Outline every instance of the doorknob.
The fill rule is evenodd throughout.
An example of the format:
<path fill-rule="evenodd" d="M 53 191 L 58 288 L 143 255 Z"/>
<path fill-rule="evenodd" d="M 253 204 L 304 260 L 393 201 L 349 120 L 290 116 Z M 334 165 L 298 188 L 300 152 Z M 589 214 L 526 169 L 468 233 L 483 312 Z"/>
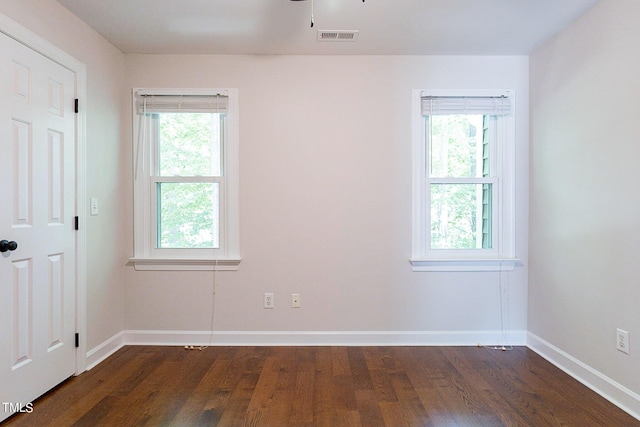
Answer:
<path fill-rule="evenodd" d="M 0 252 L 3 253 L 8 251 L 12 251 L 16 250 L 18 246 L 16 242 L 14 241 L 1 240 L 0 243 Z"/>

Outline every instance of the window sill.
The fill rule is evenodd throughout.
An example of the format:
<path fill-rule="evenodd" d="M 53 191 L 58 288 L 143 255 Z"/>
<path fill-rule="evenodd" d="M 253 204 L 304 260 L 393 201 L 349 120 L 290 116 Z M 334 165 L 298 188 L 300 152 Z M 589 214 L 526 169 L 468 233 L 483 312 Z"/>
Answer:
<path fill-rule="evenodd" d="M 134 266 L 135 270 L 146 271 L 156 270 L 161 271 L 237 271 L 242 260 L 238 258 L 212 259 L 184 259 L 174 258 L 170 259 L 156 258 L 129 258 L 130 264 Z"/>
<path fill-rule="evenodd" d="M 510 258 L 508 259 L 411 259 L 410 262 L 412 267 L 412 271 L 417 272 L 449 271 L 454 272 L 479 272 L 502 271 L 513 271 L 517 265 L 521 265 L 520 259 Z"/>

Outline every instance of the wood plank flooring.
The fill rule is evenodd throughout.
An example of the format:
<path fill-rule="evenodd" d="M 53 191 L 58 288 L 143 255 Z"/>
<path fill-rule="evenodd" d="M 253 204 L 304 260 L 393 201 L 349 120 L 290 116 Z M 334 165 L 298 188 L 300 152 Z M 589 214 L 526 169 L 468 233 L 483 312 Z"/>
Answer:
<path fill-rule="evenodd" d="M 69 380 L 34 402 L 33 412 L 15 415 L 6 422 L 7 426 L 265 426 L 273 427 L 409 426 L 640 426 L 640 422 L 568 376 L 525 347 L 517 347 L 508 352 L 476 347 L 209 347 L 200 351 L 173 347 L 127 346 L 93 369 Z"/>

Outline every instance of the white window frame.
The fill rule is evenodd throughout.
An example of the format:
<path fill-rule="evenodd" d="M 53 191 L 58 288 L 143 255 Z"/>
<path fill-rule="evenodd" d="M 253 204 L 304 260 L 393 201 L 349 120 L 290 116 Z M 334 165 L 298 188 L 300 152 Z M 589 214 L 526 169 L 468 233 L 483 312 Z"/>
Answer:
<path fill-rule="evenodd" d="M 464 249 L 446 250 L 430 248 L 430 183 L 473 182 L 474 178 L 430 178 L 428 168 L 429 160 L 427 119 L 423 116 L 421 103 L 424 96 L 448 97 L 493 97 L 506 96 L 510 98 L 511 104 L 515 106 L 515 93 L 511 90 L 437 90 L 414 89 L 412 95 L 412 255 L 410 262 L 413 271 L 512 271 L 518 261 L 515 255 L 515 113 L 513 106 L 511 113 L 500 117 L 494 130 L 496 139 L 495 150 L 490 155 L 495 174 L 491 181 L 495 185 L 492 214 L 493 226 L 493 244 L 491 249 Z"/>
<path fill-rule="evenodd" d="M 237 270 L 241 260 L 239 248 L 239 136 L 238 113 L 238 90 L 234 88 L 184 89 L 163 89 L 134 88 L 132 94 L 134 181 L 134 255 L 130 260 L 136 270 Z M 216 249 L 165 249 L 156 247 L 155 237 L 156 217 L 155 213 L 156 193 L 156 182 L 153 178 L 154 145 L 152 139 L 151 126 L 145 127 L 146 118 L 139 114 L 136 102 L 137 94 L 149 95 L 213 95 L 220 94 L 228 97 L 227 113 L 223 118 L 224 123 L 221 142 L 223 178 L 210 178 L 209 182 L 220 182 L 220 247 Z"/>

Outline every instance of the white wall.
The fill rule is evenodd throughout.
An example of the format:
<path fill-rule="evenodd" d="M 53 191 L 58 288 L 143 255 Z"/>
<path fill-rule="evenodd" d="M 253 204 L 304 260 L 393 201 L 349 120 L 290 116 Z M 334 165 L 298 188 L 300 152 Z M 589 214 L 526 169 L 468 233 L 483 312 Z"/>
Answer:
<path fill-rule="evenodd" d="M 240 94 L 240 223 L 242 263 L 238 272 L 219 272 L 215 322 L 216 331 L 431 331 L 468 332 L 466 343 L 476 343 L 473 331 L 501 331 L 500 280 L 509 288 L 506 325 L 509 330 L 526 331 L 527 294 L 528 114 L 528 57 L 289 56 L 190 56 L 126 55 L 125 96 L 130 97 L 132 87 L 237 87 Z M 517 255 L 526 262 L 512 273 L 412 273 L 409 264 L 411 245 L 411 90 L 417 88 L 515 89 L 517 94 L 518 160 Z M 213 272 L 136 272 L 131 266 L 126 273 L 126 330 L 210 330 Z M 262 309 L 262 293 L 275 292 L 275 310 Z M 290 293 L 301 293 L 302 308 L 290 309 Z M 131 124 L 130 107 L 122 118 L 128 129 Z M 129 251 L 132 255 L 131 228 L 124 233 L 129 240 Z M 126 218 L 130 228 L 131 207 L 128 203 Z M 455 333 L 440 339 L 454 343 Z M 132 187 L 129 173 L 126 188 Z M 130 166 L 131 152 L 125 154 Z"/>
<path fill-rule="evenodd" d="M 499 331 L 504 319 L 507 330 L 526 330 L 527 272 L 528 59 L 524 57 L 284 56 L 124 56 L 53 0 L 0 0 L 0 11 L 87 64 L 87 102 L 88 196 L 100 198 L 100 216 L 86 218 L 88 225 L 88 349 L 93 348 L 123 330 L 210 330 L 213 273 L 137 272 L 125 265 L 132 252 L 130 93 L 131 87 L 236 87 L 240 89 L 241 151 L 241 247 L 243 259 L 238 272 L 219 272 L 215 319 L 216 331 L 348 331 L 471 332 L 461 338 L 471 344 L 474 331 Z M 518 101 L 518 212 L 517 255 L 526 262 L 512 273 L 412 273 L 408 262 L 411 248 L 411 90 L 415 88 L 515 88 Z M 267 291 L 276 293 L 276 310 L 262 310 L 262 294 Z M 500 281 L 510 290 L 502 299 L 509 312 L 500 318 Z M 288 307 L 291 292 L 302 294 L 302 309 Z M 440 339 L 456 341 L 455 334 Z"/>
<path fill-rule="evenodd" d="M 542 341 L 547 350 L 568 361 L 575 359 L 635 393 L 635 413 L 640 415 L 640 352 L 638 347 L 640 334 L 640 271 L 638 267 L 638 243 L 640 239 L 640 198 L 638 194 L 640 146 L 638 142 L 638 118 L 640 114 L 640 28 L 637 24 L 640 8 L 638 0 L 603 0 L 571 27 L 530 57 L 532 110 L 530 218 L 529 331 Z M 631 356 L 616 351 L 616 327 L 631 333 Z"/>
<path fill-rule="evenodd" d="M 122 274 L 127 258 L 126 252 L 123 248 L 121 226 L 128 218 L 122 209 L 120 192 L 124 184 L 129 184 L 121 179 L 129 170 L 124 171 L 120 160 L 130 147 L 121 144 L 121 127 L 120 118 L 124 55 L 54 0 L 0 0 L 0 12 L 74 57 L 87 66 L 87 104 L 80 107 L 86 109 L 87 189 L 89 196 L 100 198 L 100 216 L 90 217 L 87 212 L 80 213 L 82 226 L 88 227 L 87 280 L 87 348 L 90 349 L 123 329 L 124 321 L 123 286 Z"/>

